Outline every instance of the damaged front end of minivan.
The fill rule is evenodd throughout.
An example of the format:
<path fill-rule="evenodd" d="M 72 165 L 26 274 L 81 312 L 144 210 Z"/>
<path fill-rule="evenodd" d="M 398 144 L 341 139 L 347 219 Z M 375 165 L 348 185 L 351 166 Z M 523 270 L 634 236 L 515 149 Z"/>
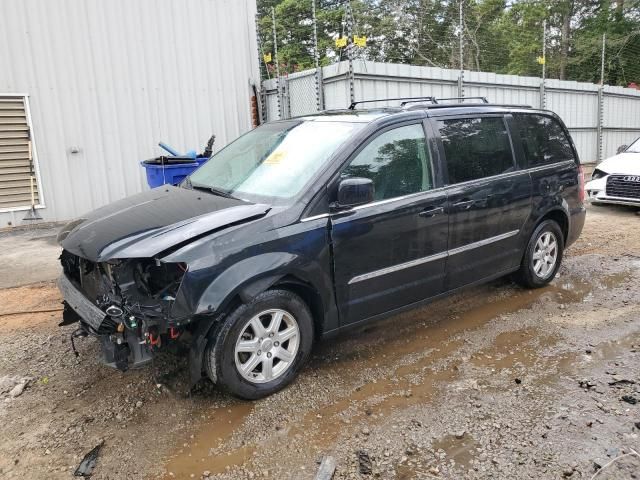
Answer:
<path fill-rule="evenodd" d="M 64 325 L 80 321 L 80 326 L 73 336 L 93 335 L 98 337 L 101 343 L 104 363 L 123 371 L 140 366 L 150 361 L 155 350 L 161 348 L 163 343 L 176 340 L 182 332 L 183 327 L 179 319 L 172 317 L 172 309 L 187 267 L 186 263 L 168 263 L 152 258 L 130 259 L 119 259 L 102 262 L 92 262 L 63 249 L 60 259 L 64 273 L 59 282 L 65 297 L 63 319 Z"/>
<path fill-rule="evenodd" d="M 78 327 L 72 335 L 72 349 L 74 337 L 95 336 L 101 344 L 104 364 L 123 370 L 141 366 L 150 361 L 158 349 L 181 344 L 191 348 L 196 341 L 201 353 L 203 338 L 215 317 L 214 312 L 201 305 L 201 297 L 212 280 L 216 278 L 219 259 L 212 253 L 214 237 L 233 227 L 261 218 L 269 211 L 269 207 L 232 198 L 204 194 L 190 189 L 165 185 L 110 204 L 66 225 L 56 239 L 63 249 L 60 258 L 63 272 L 58 282 L 64 301 L 63 326 L 78 322 Z M 201 362 L 195 361 L 191 369 L 192 381 L 197 381 L 201 372 Z M 190 248 L 199 243 L 204 253 L 183 254 Z M 202 329 L 195 338 L 191 335 L 198 327 Z M 209 322 L 198 322 L 205 315 Z"/>

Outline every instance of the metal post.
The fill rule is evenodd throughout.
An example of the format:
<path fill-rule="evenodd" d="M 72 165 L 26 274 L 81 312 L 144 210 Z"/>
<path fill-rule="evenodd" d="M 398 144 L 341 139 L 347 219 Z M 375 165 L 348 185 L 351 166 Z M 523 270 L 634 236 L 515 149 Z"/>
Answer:
<path fill-rule="evenodd" d="M 314 58 L 315 72 L 316 103 L 318 111 L 323 110 L 322 102 L 322 73 L 320 69 L 319 62 L 319 56 L 318 43 L 317 28 L 316 5 L 316 0 L 312 0 L 312 11 L 313 33 Z"/>
<path fill-rule="evenodd" d="M 459 65 L 460 69 L 458 81 L 458 96 L 462 98 L 464 95 L 464 72 L 463 49 L 464 36 L 463 15 L 463 0 L 460 0 L 459 5 Z M 462 100 L 459 101 L 462 102 Z"/>
<path fill-rule="evenodd" d="M 546 19 L 543 22 L 543 27 L 542 48 L 542 60 L 543 58 L 542 67 L 542 77 L 543 81 L 545 80 L 546 76 L 546 26 L 547 24 Z"/>
<path fill-rule="evenodd" d="M 605 55 L 606 37 L 606 33 L 603 33 L 602 40 L 601 64 L 601 72 L 600 85 L 603 86 L 604 84 L 604 79 L 605 59 Z"/>
<path fill-rule="evenodd" d="M 597 156 L 596 163 L 602 162 L 603 158 L 603 133 L 604 111 L 604 92 L 602 84 L 598 90 L 598 95 L 597 99 L 598 103 L 597 108 L 598 108 L 597 125 Z"/>
<path fill-rule="evenodd" d="M 598 91 L 598 107 L 597 130 L 597 163 L 600 163 L 603 159 L 603 134 L 604 112 L 604 79 L 605 57 L 606 34 L 603 34 L 602 41 L 601 66 L 601 72 L 600 85 Z"/>
<path fill-rule="evenodd" d="M 540 108 L 546 108 L 546 87 L 545 83 L 546 79 L 546 20 L 544 20 L 543 23 L 542 49 L 542 81 L 540 87 Z"/>
<path fill-rule="evenodd" d="M 256 101 L 258 106 L 258 123 L 261 124 L 264 122 L 266 115 L 264 98 L 263 77 L 262 70 L 263 62 L 263 49 L 260 34 L 258 13 L 255 14 L 255 25 L 258 54 L 259 76 L 259 83 Z M 265 63 L 266 76 L 268 76 L 268 68 Z"/>
<path fill-rule="evenodd" d="M 355 82 L 353 64 L 353 48 L 354 48 L 352 36 L 352 15 L 351 4 L 350 0 L 348 0 L 347 5 L 347 16 L 346 20 L 347 26 L 347 51 L 349 74 L 349 89 L 350 103 L 354 102 L 355 100 L 354 84 Z"/>
<path fill-rule="evenodd" d="M 276 23 L 275 20 L 275 9 L 273 6 L 271 9 L 272 16 L 273 32 L 274 60 L 276 69 L 276 81 L 277 97 L 277 101 L 278 119 L 282 119 L 281 104 L 281 97 L 280 78 L 279 63 L 277 45 Z"/>

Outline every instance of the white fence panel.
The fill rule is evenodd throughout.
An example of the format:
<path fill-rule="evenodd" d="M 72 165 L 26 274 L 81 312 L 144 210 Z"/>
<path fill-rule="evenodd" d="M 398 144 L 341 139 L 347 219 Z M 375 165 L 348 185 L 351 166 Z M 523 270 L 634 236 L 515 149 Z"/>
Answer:
<path fill-rule="evenodd" d="M 627 88 L 607 86 L 604 87 L 603 112 L 603 159 L 616 154 L 618 148 L 622 145 L 628 145 L 640 136 L 640 91 Z"/>
<path fill-rule="evenodd" d="M 533 77 L 520 77 L 512 75 L 502 75 L 490 73 L 478 72 L 465 72 L 464 81 L 464 97 L 473 97 L 478 96 L 487 98 L 490 102 L 494 103 L 516 105 L 527 105 L 533 107 L 540 107 L 540 84 L 539 80 Z"/>

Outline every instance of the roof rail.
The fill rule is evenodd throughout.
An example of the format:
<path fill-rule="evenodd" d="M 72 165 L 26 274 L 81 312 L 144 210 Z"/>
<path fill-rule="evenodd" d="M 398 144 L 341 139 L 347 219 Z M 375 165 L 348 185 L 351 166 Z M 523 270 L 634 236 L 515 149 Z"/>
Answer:
<path fill-rule="evenodd" d="M 441 98 L 437 98 L 438 102 L 444 101 L 459 100 L 461 104 L 464 100 L 481 100 L 483 103 L 488 104 L 489 102 L 486 97 L 481 96 L 478 96 L 474 97 L 459 97 Z"/>
<path fill-rule="evenodd" d="M 478 107 L 484 105 L 490 105 L 495 107 L 524 108 L 533 108 L 528 105 L 506 104 L 490 104 L 486 97 L 481 96 L 471 97 L 460 97 L 438 98 L 431 96 L 423 97 L 405 97 L 389 98 L 355 101 L 350 104 L 349 109 L 354 110 L 356 105 L 365 103 L 369 103 L 391 101 L 401 101 L 400 107 L 404 110 L 433 109 L 444 108 L 461 107 L 465 106 L 472 107 Z M 417 105 L 407 106 L 410 104 L 415 104 L 422 102 L 430 102 L 430 105 Z M 480 103 L 465 103 L 465 100 L 480 100 Z M 439 102 L 455 101 L 457 99 L 459 103 L 441 103 Z"/>
<path fill-rule="evenodd" d="M 436 97 L 430 96 L 425 97 L 408 97 L 390 98 L 376 99 L 372 100 L 356 101 L 352 102 L 348 108 L 351 110 L 354 110 L 356 105 L 364 103 L 370 103 L 388 101 L 403 101 L 402 106 L 407 103 L 409 103 L 412 101 L 431 101 L 434 105 L 438 103 L 435 98 Z"/>
<path fill-rule="evenodd" d="M 484 107 L 507 108 L 518 108 L 529 109 L 533 108 L 529 105 L 511 104 L 491 104 L 493 103 L 486 104 L 483 102 L 476 102 L 478 103 L 449 104 L 417 105 L 410 106 L 406 106 L 403 110 L 407 111 L 414 110 L 431 110 L 446 109 L 457 108 Z"/>
<path fill-rule="evenodd" d="M 426 99 L 420 98 L 419 99 L 411 100 L 406 100 L 402 102 L 401 102 L 400 106 L 404 108 L 407 104 L 414 103 L 419 103 L 424 101 Z M 433 106 L 438 104 L 438 100 L 434 97 L 428 97 L 426 100 L 431 102 Z"/>

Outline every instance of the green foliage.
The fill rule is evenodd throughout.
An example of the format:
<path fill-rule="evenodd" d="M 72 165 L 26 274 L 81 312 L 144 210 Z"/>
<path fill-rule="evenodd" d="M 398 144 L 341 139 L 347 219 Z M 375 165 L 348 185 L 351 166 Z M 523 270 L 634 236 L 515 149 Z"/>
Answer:
<path fill-rule="evenodd" d="M 599 83 L 603 33 L 607 38 L 605 53 L 605 83 L 625 86 L 632 82 L 640 83 L 640 0 L 352 0 L 353 34 L 369 37 L 366 48 L 354 48 L 356 57 L 379 61 L 453 68 L 460 68 L 460 33 L 459 10 L 461 1 L 463 8 L 463 63 L 465 69 L 541 77 L 542 67 L 536 58 L 542 56 L 543 22 L 547 24 L 546 49 L 546 73 L 548 77 Z M 279 63 L 282 75 L 314 66 L 312 0 L 258 0 L 259 32 L 263 52 L 273 52 L 271 8 L 275 8 Z M 336 47 L 334 39 L 347 34 L 349 0 L 316 0 L 320 62 L 323 66 L 347 57 L 345 49 Z M 273 61 L 268 74 L 273 75 Z"/>

